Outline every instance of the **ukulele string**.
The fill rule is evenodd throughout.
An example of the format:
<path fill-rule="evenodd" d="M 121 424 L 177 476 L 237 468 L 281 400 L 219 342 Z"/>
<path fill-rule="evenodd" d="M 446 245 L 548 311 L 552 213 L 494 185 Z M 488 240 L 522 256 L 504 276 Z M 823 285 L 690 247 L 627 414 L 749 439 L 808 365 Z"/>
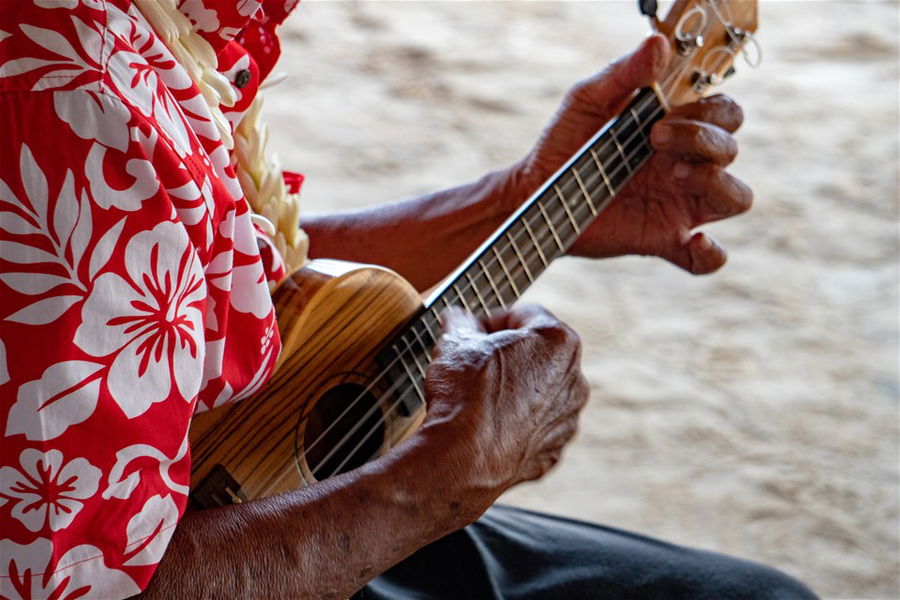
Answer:
<path fill-rule="evenodd" d="M 408 354 L 413 357 L 424 380 L 424 372 L 416 359 L 416 350 L 410 346 L 408 341 L 404 340 L 406 348 L 398 351 L 397 356 L 381 372 L 377 374 L 361 393 L 352 401 L 312 443 L 306 450 L 308 454 L 349 411 L 365 397 L 377 383 L 386 377 L 394 366 Z M 311 471 L 319 470 L 335 454 L 378 409 L 387 404 L 400 382 L 393 383 L 387 392 L 383 393 L 366 413 L 335 446 Z M 397 408 L 406 394 L 417 388 L 413 386 L 401 393 L 373 427 L 362 438 L 334 472 L 338 472 L 372 434 L 379 430 L 386 420 L 388 414 Z M 674 85 L 674 78 L 681 76 L 690 63 L 683 59 L 683 64 L 672 71 L 661 86 L 667 95 Z M 618 165 L 608 176 L 614 179 L 622 170 L 631 168 L 629 160 L 645 149 L 650 149 L 649 145 L 640 144 L 632 153 L 624 158 L 623 164 Z M 602 175 L 594 174 L 584 183 L 586 188 L 591 187 L 591 194 L 601 188 Z M 639 124 L 635 132 L 621 145 L 626 148 L 638 135 L 646 138 L 644 130 Z M 472 283 L 468 283 L 457 291 L 460 299 L 465 307 L 472 311 L 461 292 L 476 288 Z M 652 95 L 638 105 L 638 112 L 642 111 L 658 98 Z M 664 108 L 660 104 L 647 118 L 648 122 L 665 112 Z M 596 151 L 604 152 L 615 146 L 615 141 L 608 140 Z M 614 194 L 604 199 L 603 208 L 614 198 Z M 574 206 L 574 210 L 583 210 L 585 203 Z M 413 375 L 404 361 L 404 367 L 412 379 Z M 507 251 L 513 246 L 509 242 L 502 251 Z M 511 287 L 509 283 L 501 280 L 501 284 Z M 492 256 L 490 263 L 496 262 L 496 258 Z M 544 241 L 552 239 L 545 234 Z M 530 225 L 534 224 L 526 218 Z M 500 295 L 493 293 L 499 299 Z M 379 449 L 373 457 L 378 455 Z M 417 338 L 421 341 L 416 331 Z"/>
<path fill-rule="evenodd" d="M 418 390 L 413 386 L 409 386 L 385 409 L 380 419 L 363 436 L 349 452 L 345 454 L 345 458 L 338 464 L 330 475 L 340 472 L 349 460 L 354 457 L 371 436 L 376 433 L 402 403 L 408 394 Z M 339 451 L 345 444 L 349 443 L 350 439 L 363 424 L 373 415 L 374 411 L 385 406 L 389 402 L 392 391 L 380 397 L 377 404 L 370 408 L 366 415 L 362 418 L 356 424 L 319 464 L 314 470 L 319 469 Z M 404 340 L 407 347 L 401 351 L 401 355 L 412 354 L 420 373 L 424 380 L 424 371 L 415 356 L 416 350 L 410 346 L 408 341 Z M 631 153 L 628 157 L 629 160 L 642 152 L 640 151 L 649 149 L 645 135 L 643 140 Z M 591 192 L 596 192 L 601 186 L 600 177 L 598 175 L 584 184 L 586 188 L 593 188 Z M 515 292 L 510 283 L 500 278 L 498 286 L 508 291 Z M 638 136 L 642 136 L 644 131 L 640 130 L 627 139 L 625 146 L 629 145 Z M 585 204 L 571 207 L 571 210 L 582 212 L 591 209 Z M 627 166 L 621 165 L 611 172 L 613 177 L 618 174 Z M 381 453 L 380 447 L 365 462 L 370 461 Z M 427 347 L 419 336 L 419 332 L 414 330 L 414 334 L 423 347 Z M 492 293 L 499 301 L 502 295 L 499 289 Z M 469 306 L 464 297 L 459 298 L 468 309 Z M 632 169 L 637 169 L 641 165 L 634 165 Z M 573 228 L 573 232 L 577 237 L 577 233 Z M 426 324 L 426 328 L 433 337 L 429 329 Z M 397 441 L 392 439 L 391 445 Z M 473 287 L 469 284 L 468 288 Z M 607 201 L 613 198 L 609 197 Z"/>
<path fill-rule="evenodd" d="M 372 381 L 318 436 L 306 449 L 307 453 L 319 444 L 324 438 L 356 405 L 364 397 L 401 361 L 408 356 L 415 357 L 415 349 L 404 339 L 407 347 L 397 350 L 397 355 Z M 356 433 L 357 429 L 367 420 L 371 417 L 374 412 L 393 392 L 398 384 L 394 384 L 390 389 L 386 391 L 370 409 L 360 418 L 356 424 L 320 462 L 317 467 L 310 469 L 314 471 L 326 463 L 347 439 Z M 465 308 L 471 312 L 472 308 L 463 293 L 476 288 L 471 282 L 457 288 L 459 299 Z M 585 183 L 586 187 L 592 187 L 594 192 L 599 188 L 598 184 L 603 180 L 601 176 L 595 175 Z M 614 142 L 608 141 L 597 151 L 604 151 L 614 147 Z M 621 172 L 623 167 L 619 165 L 608 175 L 613 178 Z M 536 251 L 525 250 L 528 259 L 537 256 Z M 640 132 L 636 132 L 625 142 L 625 146 L 630 144 Z M 512 243 L 507 243 L 499 252 L 506 252 L 512 248 Z M 512 287 L 508 282 L 501 281 L 502 285 L 508 289 Z M 650 99 L 641 106 L 642 110 L 650 105 Z M 498 260 L 493 256 L 487 264 L 492 264 Z M 553 238 L 545 236 L 542 241 L 546 241 Z M 656 110 L 650 118 L 654 117 L 660 110 Z M 574 208 L 579 211 L 583 206 L 579 205 Z M 536 223 L 529 220 L 529 225 L 536 225 Z M 518 230 L 515 234 L 515 239 L 519 238 Z M 380 421 L 375 427 L 380 427 L 382 423 Z M 494 294 L 498 299 L 500 297 Z"/>
<path fill-rule="evenodd" d="M 366 433 L 365 437 L 359 442 L 347 456 L 329 476 L 329 477 L 339 472 L 345 465 L 348 460 L 357 452 L 368 437 L 372 435 L 389 417 L 392 412 L 399 406 L 402 401 L 404 396 L 415 389 L 415 387 L 407 387 L 397 398 L 395 402 L 384 412 L 383 417 L 375 427 Z M 648 154 L 644 156 L 642 161 L 638 165 L 631 167 L 629 159 L 637 155 L 643 148 L 641 144 L 625 159 L 626 163 L 624 167 L 634 169 L 640 169 L 646 161 L 652 154 L 652 149 L 646 136 L 641 134 L 645 133 L 640 123 L 636 132 L 622 145 L 625 147 L 638 135 L 642 135 L 646 144 L 646 149 L 651 150 Z M 599 206 L 594 209 L 586 202 L 582 204 L 578 204 L 571 208 L 572 211 L 581 211 L 585 207 L 593 213 L 593 216 L 597 216 L 613 199 L 620 189 L 616 189 L 614 193 L 602 200 Z M 661 86 L 661 87 L 670 89 L 664 89 L 665 95 L 668 95 L 675 84 L 672 80 L 676 75 L 680 76 L 683 75 L 685 70 L 691 66 L 686 57 L 682 61 L 683 63 L 679 68 L 674 70 Z M 601 188 L 597 179 L 598 175 L 594 174 L 590 180 L 583 183 L 585 188 L 592 188 L 591 193 L 596 191 Z M 508 282 L 501 278 L 499 285 L 506 285 L 513 293 L 514 297 L 519 298 L 517 290 Z M 660 112 L 664 112 L 663 106 L 659 106 L 647 119 L 649 121 L 655 118 Z M 494 291 L 494 295 L 501 304 L 503 303 L 498 288 L 497 290 L 492 283 L 492 288 Z M 367 458 L 365 462 L 369 462 L 377 457 L 381 451 L 380 447 L 376 452 Z M 609 177 L 614 178 L 616 174 L 621 171 L 622 166 L 620 164 Z M 415 357 L 415 350 L 406 342 L 407 349 L 402 352 L 411 352 Z M 374 408 L 378 408 L 386 398 L 382 396 Z M 469 307 L 461 293 L 459 295 L 460 299 L 467 308 Z M 389 447 L 392 447 L 399 440 L 391 438 Z M 573 226 L 573 232 L 576 238 L 580 233 Z M 434 337 L 434 335 L 425 322 L 427 332 Z M 724 21 L 716 10 L 716 15 L 724 25 Z M 418 332 L 414 330 L 417 339 L 421 342 Z M 463 288 L 464 290 L 473 286 L 470 284 Z M 645 103 L 638 112 L 649 104 Z M 511 246 L 508 244 L 504 250 L 508 250 Z M 564 220 L 566 215 L 564 213 L 562 222 L 566 222 Z M 340 441 L 345 442 L 348 436 Z M 523 218 L 527 219 L 527 215 L 523 215 Z M 524 261 L 522 267 L 526 269 Z M 421 373 L 424 381 L 424 372 Z M 487 271 L 485 265 L 481 266 Z M 577 166 L 571 167 L 577 170 Z M 600 151 L 607 147 L 605 145 Z M 622 185 L 627 184 L 626 180 Z M 592 195 L 588 194 L 588 199 Z M 561 202 L 566 202 L 562 198 Z M 434 311 L 433 306 L 430 310 Z M 491 263 L 494 260 L 492 256 Z M 486 274 L 488 278 L 491 276 Z M 554 217 L 557 215 L 554 212 Z M 548 239 L 545 235 L 545 240 Z"/>
<path fill-rule="evenodd" d="M 406 348 L 398 351 L 398 356 L 380 373 L 371 382 L 348 406 L 319 436 L 307 449 L 307 453 L 315 446 L 322 441 L 325 435 L 369 392 L 379 381 L 385 377 L 398 361 L 403 360 L 406 354 L 411 354 L 415 360 L 416 350 L 409 346 L 409 342 L 405 340 L 406 344 Z M 372 416 L 375 410 L 382 406 L 396 388 L 394 384 L 387 393 L 382 395 L 375 404 L 367 412 L 357 424 L 339 441 L 337 446 L 324 458 L 316 468 L 317 469 L 331 458 L 335 451 L 339 450 L 367 419 Z M 622 170 L 623 166 L 627 169 L 630 165 L 627 161 L 633 157 L 644 148 L 639 145 L 637 149 L 625 159 L 625 164 L 617 166 L 609 176 L 614 179 Z M 600 176 L 596 174 L 585 183 L 585 187 L 589 187 L 593 188 L 592 192 L 596 192 L 599 187 Z M 674 70 L 662 85 L 665 88 L 670 87 L 673 79 L 680 74 L 683 68 Z M 656 99 L 655 96 L 649 96 L 643 103 L 638 105 L 639 112 L 644 110 L 647 107 Z M 645 133 L 639 126 L 637 131 L 629 137 L 623 145 L 628 146 L 636 137 Z M 597 150 L 603 152 L 611 148 L 616 142 L 608 140 Z M 657 115 L 664 111 L 661 106 L 656 108 L 652 114 L 648 117 L 648 120 L 655 118 Z M 376 430 L 382 426 L 383 418 L 375 425 L 374 430 L 369 432 L 363 439 L 363 441 Z M 463 294 L 459 293 L 459 298 L 465 307 L 472 311 Z M 475 287 L 471 284 L 462 285 L 462 290 L 457 289 L 457 292 L 466 291 Z M 404 367 L 412 378 L 412 373 L 404 361 Z M 511 244 L 507 244 L 503 251 L 507 251 L 511 248 Z M 585 206 L 582 204 L 575 207 L 576 210 L 580 210 Z M 605 200 L 608 202 L 612 199 L 612 195 Z M 506 282 L 502 282 L 507 287 L 511 286 Z M 551 239 L 545 235 L 544 241 Z M 495 258 L 491 258 L 490 262 L 494 262 Z M 348 456 L 352 457 L 356 450 Z M 419 332 L 415 332 L 417 337 Z M 408 390 L 412 391 L 413 387 Z M 419 368 L 421 372 L 421 366 Z"/>
<path fill-rule="evenodd" d="M 415 390 L 416 386 L 407 386 L 383 412 L 381 417 L 363 436 L 345 456 L 345 457 L 328 476 L 329 477 L 340 472 L 345 465 L 380 428 L 389 419 L 392 414 L 403 402 L 406 395 Z M 365 416 L 359 420 L 356 424 L 340 441 L 319 464 L 314 471 L 326 463 L 344 444 L 349 443 L 350 439 L 356 432 L 374 413 L 378 409 L 387 404 L 390 399 L 390 392 L 381 396 L 376 404 L 371 407 Z M 592 186 L 585 181 L 585 187 L 593 187 L 593 191 L 600 189 L 601 184 L 599 176 Z M 649 145 L 642 144 L 628 157 L 631 158 L 639 154 L 640 150 L 649 148 Z M 401 353 L 405 354 L 413 354 L 417 351 L 407 343 L 405 348 Z M 498 285 L 515 292 L 509 283 L 501 279 Z M 380 448 L 363 462 L 369 462 L 380 454 Z M 613 171 L 612 177 L 626 167 L 622 166 Z M 464 297 L 460 297 L 464 305 L 472 311 Z M 491 294 L 499 300 L 500 296 L 496 291 Z M 637 134 L 629 138 L 625 145 L 631 142 Z M 424 378 L 424 372 L 419 366 L 419 374 Z M 582 206 L 576 206 L 571 210 L 582 210 Z M 418 332 L 415 332 L 420 344 L 422 339 L 418 337 Z M 390 446 L 397 442 L 392 438 Z"/>

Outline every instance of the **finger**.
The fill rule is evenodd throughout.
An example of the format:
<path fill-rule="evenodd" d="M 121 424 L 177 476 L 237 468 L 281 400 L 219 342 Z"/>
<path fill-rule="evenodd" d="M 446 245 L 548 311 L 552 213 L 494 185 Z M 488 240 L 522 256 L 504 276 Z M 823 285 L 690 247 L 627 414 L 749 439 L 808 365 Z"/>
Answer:
<path fill-rule="evenodd" d="M 731 217 L 748 211 L 752 207 L 753 195 L 750 187 L 715 164 L 699 164 L 677 163 L 673 169 L 676 175 L 683 175 L 682 188 L 696 200 L 693 217 L 695 226 Z"/>
<path fill-rule="evenodd" d="M 457 346 L 462 338 L 484 333 L 483 328 L 477 317 L 456 306 L 446 308 L 441 314 L 441 322 L 442 334 L 432 350 L 432 358 L 436 361 L 447 351 Z"/>
<path fill-rule="evenodd" d="M 729 132 L 733 133 L 741 126 L 744 117 L 742 108 L 729 96 L 719 94 L 712 96 L 706 97 L 694 102 L 676 107 L 666 117 L 678 117 L 686 119 L 702 121 L 716 125 Z"/>
<path fill-rule="evenodd" d="M 488 331 L 493 332 L 505 330 L 529 328 L 560 323 L 556 317 L 545 308 L 536 304 L 528 303 L 518 303 L 507 309 L 493 313 L 485 322 Z"/>
<path fill-rule="evenodd" d="M 727 262 L 727 253 L 719 244 L 704 232 L 698 232 L 689 238 L 687 242 L 679 245 L 671 255 L 665 256 L 669 261 L 686 270 L 696 275 L 701 275 L 711 273 L 721 268 Z"/>
<path fill-rule="evenodd" d="M 718 126 L 700 121 L 677 118 L 667 118 L 655 124 L 651 132 L 651 143 L 656 150 L 674 155 L 682 160 L 689 161 L 709 161 L 723 166 L 732 163 L 738 150 L 736 141 L 727 131 Z"/>
<path fill-rule="evenodd" d="M 581 105 L 578 109 L 605 119 L 613 115 L 629 100 L 636 89 L 649 86 L 662 76 L 669 60 L 670 51 L 666 39 L 658 33 L 649 37 L 631 54 L 621 58 L 602 71 L 579 84 L 575 91 L 575 95 Z"/>
<path fill-rule="evenodd" d="M 484 329 L 481 323 L 476 316 L 457 307 L 449 307 L 441 313 L 441 318 L 442 332 L 445 334 L 483 333 Z"/>

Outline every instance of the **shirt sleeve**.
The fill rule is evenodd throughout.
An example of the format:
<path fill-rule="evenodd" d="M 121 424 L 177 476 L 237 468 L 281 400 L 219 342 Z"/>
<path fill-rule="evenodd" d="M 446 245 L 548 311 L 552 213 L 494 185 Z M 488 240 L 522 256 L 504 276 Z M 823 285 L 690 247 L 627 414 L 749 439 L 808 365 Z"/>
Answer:
<path fill-rule="evenodd" d="M 246 202 L 228 186 L 227 152 L 211 151 L 183 124 L 184 143 L 169 135 L 171 128 L 99 88 L 0 92 L 0 212 L 0 598 L 56 597 L 123 598 L 143 590 L 162 556 L 186 504 L 190 467 L 188 431 L 192 413 L 251 394 L 269 378 L 280 348 L 273 310 Z"/>

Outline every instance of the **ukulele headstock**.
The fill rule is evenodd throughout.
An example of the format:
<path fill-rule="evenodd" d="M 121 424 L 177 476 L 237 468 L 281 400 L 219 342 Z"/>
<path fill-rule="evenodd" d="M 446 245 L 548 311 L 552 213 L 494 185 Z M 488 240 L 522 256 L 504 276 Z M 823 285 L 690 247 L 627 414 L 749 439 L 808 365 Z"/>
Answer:
<path fill-rule="evenodd" d="M 671 41 L 672 58 L 668 72 L 660 82 L 661 89 L 668 103 L 673 106 L 691 102 L 704 95 L 711 88 L 719 85 L 735 73 L 734 63 L 738 55 L 742 54 L 747 65 L 754 69 L 759 64 L 761 57 L 760 48 L 753 35 L 757 28 L 758 16 L 758 0 L 675 0 L 663 22 L 653 19 L 657 29 Z"/>

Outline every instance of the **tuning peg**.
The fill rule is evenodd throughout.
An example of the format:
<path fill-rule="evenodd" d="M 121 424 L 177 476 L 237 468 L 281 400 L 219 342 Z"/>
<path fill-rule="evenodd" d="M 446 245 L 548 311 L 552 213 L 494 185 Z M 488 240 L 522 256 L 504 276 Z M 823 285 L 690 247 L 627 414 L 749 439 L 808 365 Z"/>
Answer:
<path fill-rule="evenodd" d="M 638 7 L 641 14 L 648 17 L 654 30 L 658 30 L 659 21 L 656 15 L 658 8 L 657 0 L 638 0 Z"/>
<path fill-rule="evenodd" d="M 655 19 L 658 8 L 657 0 L 638 0 L 639 9 L 642 15 Z"/>

